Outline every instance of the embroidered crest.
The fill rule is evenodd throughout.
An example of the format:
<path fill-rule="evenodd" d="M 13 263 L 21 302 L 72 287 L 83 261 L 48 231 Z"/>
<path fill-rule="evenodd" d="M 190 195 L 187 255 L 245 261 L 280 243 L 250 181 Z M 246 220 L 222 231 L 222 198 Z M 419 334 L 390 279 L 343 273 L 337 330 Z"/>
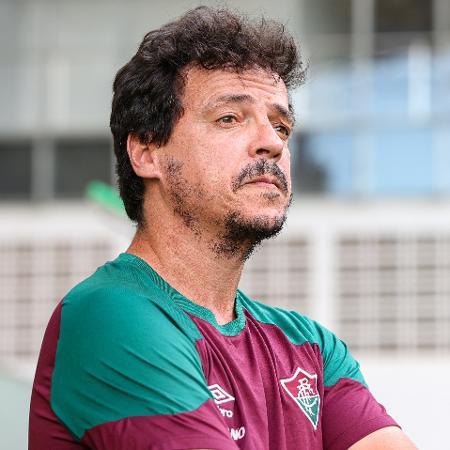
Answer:
<path fill-rule="evenodd" d="M 305 371 L 299 368 L 297 369 L 292 377 L 280 380 L 282 386 L 289 395 L 297 404 L 312 424 L 315 430 L 317 429 L 320 409 L 320 397 L 317 385 L 317 374 L 312 375 Z"/>
<path fill-rule="evenodd" d="M 216 404 L 218 405 L 231 401 L 235 400 L 235 398 L 224 390 L 221 386 L 217 384 L 212 384 L 214 385 L 209 385 L 208 387 L 213 397 Z"/>

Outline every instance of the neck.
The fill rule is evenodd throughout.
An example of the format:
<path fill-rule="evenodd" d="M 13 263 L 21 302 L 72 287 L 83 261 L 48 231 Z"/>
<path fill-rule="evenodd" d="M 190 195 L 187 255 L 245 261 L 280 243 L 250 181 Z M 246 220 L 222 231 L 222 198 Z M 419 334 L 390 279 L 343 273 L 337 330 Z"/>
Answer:
<path fill-rule="evenodd" d="M 182 223 L 178 223 L 173 226 L 160 227 L 150 221 L 151 225 L 137 232 L 130 246 L 127 251 L 145 260 L 168 283 L 186 297 L 195 303 L 208 308 L 214 315 L 219 324 L 225 324 L 235 319 L 235 298 L 245 259 L 242 254 L 231 254 L 227 253 L 219 254 L 214 249 L 214 242 L 212 236 L 208 237 L 204 233 L 192 232 Z"/>

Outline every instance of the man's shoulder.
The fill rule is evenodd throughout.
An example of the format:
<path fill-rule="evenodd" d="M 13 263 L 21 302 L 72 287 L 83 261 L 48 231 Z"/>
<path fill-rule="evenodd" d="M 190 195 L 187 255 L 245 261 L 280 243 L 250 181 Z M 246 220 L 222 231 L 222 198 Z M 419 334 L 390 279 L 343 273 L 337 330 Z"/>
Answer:
<path fill-rule="evenodd" d="M 177 327 L 196 337 L 198 333 L 196 328 L 186 314 L 171 300 L 169 296 L 138 264 L 134 264 L 132 258 L 122 254 L 113 261 L 109 261 L 98 268 L 93 274 L 82 281 L 69 291 L 62 301 L 62 319 L 64 325 L 93 322 L 96 328 L 106 328 L 110 330 L 116 328 L 130 328 L 130 332 L 138 323 L 142 325 L 148 324 L 151 331 L 164 333 L 169 328 Z"/>
<path fill-rule="evenodd" d="M 262 323 L 279 327 L 292 344 L 301 345 L 306 343 L 317 344 L 320 350 L 324 364 L 324 383 L 327 385 L 334 385 L 342 378 L 349 378 L 364 384 L 365 382 L 363 377 L 359 370 L 359 364 L 353 358 L 347 348 L 346 344 L 336 336 L 333 332 L 314 320 L 297 312 L 267 305 L 248 298 L 243 294 L 243 307 L 258 321 Z"/>
<path fill-rule="evenodd" d="M 150 283 L 145 283 L 142 275 L 136 266 L 130 263 L 123 255 L 119 255 L 116 259 L 106 262 L 95 270 L 92 274 L 84 279 L 73 287 L 66 295 L 63 303 L 67 304 L 75 302 L 86 301 L 93 296 L 109 293 L 111 297 L 118 296 L 124 298 L 131 296 L 139 296 L 152 291 L 156 286 Z M 121 294 L 129 294 L 127 295 L 119 295 Z"/>
<path fill-rule="evenodd" d="M 323 339 L 322 333 L 323 327 L 313 319 L 296 311 L 286 309 L 269 305 L 252 299 L 240 292 L 243 306 L 257 321 L 264 324 L 276 326 L 282 330 L 292 343 L 297 344 L 302 344 L 306 342 L 321 344 Z"/>
<path fill-rule="evenodd" d="M 51 406 L 58 418 L 80 439 L 88 430 L 105 423 L 132 417 L 174 414 L 195 410 L 210 398 L 195 343 L 201 336 L 194 322 L 170 297 L 156 279 L 152 281 L 152 272 L 136 260 L 136 264 L 123 264 L 123 257 L 118 260 L 108 262 L 69 292 L 61 306 L 59 334 L 52 377 Z"/>

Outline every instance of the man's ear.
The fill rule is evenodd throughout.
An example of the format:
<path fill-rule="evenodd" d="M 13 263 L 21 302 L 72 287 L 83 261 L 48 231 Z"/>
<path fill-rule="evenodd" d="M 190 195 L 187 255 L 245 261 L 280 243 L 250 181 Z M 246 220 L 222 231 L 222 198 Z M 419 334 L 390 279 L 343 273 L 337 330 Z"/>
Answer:
<path fill-rule="evenodd" d="M 127 140 L 127 150 L 131 164 L 136 174 L 140 177 L 145 179 L 158 178 L 160 177 L 160 172 L 159 168 L 157 150 L 159 146 L 153 143 L 148 143 L 142 142 L 140 138 L 134 133 L 129 133 Z"/>

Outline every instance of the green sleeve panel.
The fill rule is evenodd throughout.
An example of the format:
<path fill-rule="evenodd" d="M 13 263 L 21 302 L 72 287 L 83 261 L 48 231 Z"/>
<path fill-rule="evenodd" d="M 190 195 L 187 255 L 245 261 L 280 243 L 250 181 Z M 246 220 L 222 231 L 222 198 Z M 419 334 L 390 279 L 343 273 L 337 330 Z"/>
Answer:
<path fill-rule="evenodd" d="M 367 387 L 366 383 L 360 369 L 359 364 L 352 356 L 348 350 L 347 345 L 342 341 L 331 331 L 314 321 L 311 321 L 313 327 L 316 340 L 320 347 L 322 355 L 324 368 L 324 386 L 332 386 L 338 382 L 341 378 L 349 378 L 359 382 Z"/>
<path fill-rule="evenodd" d="M 149 287 L 147 293 L 139 292 L 123 283 L 119 285 L 111 283 L 98 284 L 98 276 L 91 281 L 87 280 L 70 292 L 63 302 L 60 332 L 52 381 L 51 404 L 55 413 L 74 435 L 80 438 L 86 431 L 99 424 L 128 417 L 173 414 L 195 410 L 211 397 L 209 392 L 195 344 L 195 340 L 201 337 L 195 325 L 157 286 Z"/>
<path fill-rule="evenodd" d="M 243 305 L 255 319 L 262 323 L 278 326 L 283 332 L 289 341 L 295 345 L 302 345 L 308 343 L 318 345 L 321 351 L 323 361 L 324 373 L 324 386 L 331 386 L 335 384 L 342 378 L 349 378 L 359 382 L 366 386 L 365 381 L 359 369 L 359 364 L 351 355 L 347 348 L 346 344 L 342 341 L 333 333 L 316 322 L 296 312 L 284 310 L 280 308 L 276 308 L 251 300 L 241 293 L 243 300 Z"/>

